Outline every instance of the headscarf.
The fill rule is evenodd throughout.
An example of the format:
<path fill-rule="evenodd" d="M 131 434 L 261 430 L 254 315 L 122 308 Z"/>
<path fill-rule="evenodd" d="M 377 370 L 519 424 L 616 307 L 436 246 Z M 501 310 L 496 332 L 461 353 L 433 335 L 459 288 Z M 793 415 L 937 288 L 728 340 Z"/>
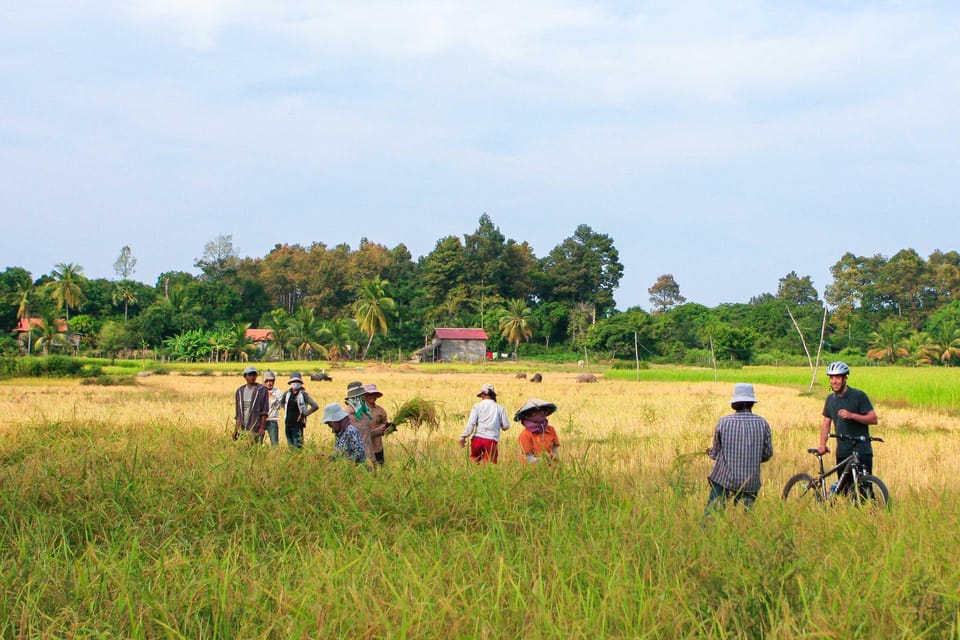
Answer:
<path fill-rule="evenodd" d="M 354 409 L 356 419 L 361 420 L 364 413 L 372 419 L 372 414 L 362 395 L 351 398 L 346 398 L 346 403 Z"/>
<path fill-rule="evenodd" d="M 548 425 L 548 421 L 546 416 L 536 417 L 530 417 L 525 415 L 521 417 L 521 424 L 528 430 L 536 434 L 543 433 Z"/>

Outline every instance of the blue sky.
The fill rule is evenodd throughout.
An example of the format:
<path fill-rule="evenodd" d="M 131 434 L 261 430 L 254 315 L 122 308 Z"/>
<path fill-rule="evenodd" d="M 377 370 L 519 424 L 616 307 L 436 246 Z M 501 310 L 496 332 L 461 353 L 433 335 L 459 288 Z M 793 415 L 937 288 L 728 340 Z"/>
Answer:
<path fill-rule="evenodd" d="M 541 258 L 583 223 L 613 238 L 625 267 L 617 305 L 650 307 L 648 289 L 660 274 L 672 273 L 687 299 L 710 306 L 776 291 L 778 280 L 790 271 L 811 276 L 819 292 L 830 282 L 829 268 L 843 255 L 960 249 L 955 210 L 960 194 L 956 157 L 960 142 L 960 4 L 914 2 L 513 2 L 174 0 L 3 3 L 0 25 L 0 266 L 22 266 L 38 277 L 60 262 L 79 263 L 89 277 L 114 277 L 112 265 L 125 244 L 138 260 L 135 278 L 152 284 L 161 270 L 190 270 L 208 240 L 230 233 L 241 256 L 264 256 L 276 243 L 358 244 L 362 236 L 390 247 L 403 241 L 415 256 L 428 254 L 441 236 L 472 233 L 485 212 L 508 238 L 529 241 Z"/>

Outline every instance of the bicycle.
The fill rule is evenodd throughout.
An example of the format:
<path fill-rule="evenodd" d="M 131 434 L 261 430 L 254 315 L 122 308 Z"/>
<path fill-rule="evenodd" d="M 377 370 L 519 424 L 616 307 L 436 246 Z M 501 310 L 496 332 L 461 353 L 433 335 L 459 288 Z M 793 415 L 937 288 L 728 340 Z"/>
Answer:
<path fill-rule="evenodd" d="M 808 449 L 807 452 L 816 456 L 819 463 L 820 471 L 816 478 L 806 473 L 799 473 L 791 477 L 787 482 L 782 493 L 782 500 L 793 501 L 813 500 L 819 503 L 829 502 L 841 497 L 849 499 L 856 505 L 872 505 L 882 509 L 888 509 L 890 505 L 889 491 L 886 486 L 880 479 L 866 471 L 856 451 L 828 470 L 824 470 L 823 455 L 816 449 Z M 882 438 L 863 436 L 853 436 L 838 434 L 830 434 L 830 438 L 858 442 L 883 442 Z M 828 478 L 836 473 L 837 481 L 828 485 Z"/>

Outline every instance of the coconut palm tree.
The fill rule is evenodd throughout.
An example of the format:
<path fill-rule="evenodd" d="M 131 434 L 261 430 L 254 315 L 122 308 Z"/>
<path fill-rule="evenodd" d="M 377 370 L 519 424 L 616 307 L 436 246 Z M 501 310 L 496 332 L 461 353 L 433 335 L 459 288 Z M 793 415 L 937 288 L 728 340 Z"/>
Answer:
<path fill-rule="evenodd" d="M 55 314 L 51 312 L 47 312 L 42 315 L 42 323 L 39 328 L 40 332 L 36 345 L 37 349 L 42 350 L 44 356 L 49 355 L 50 349 L 54 347 L 59 348 L 67 347 L 68 341 L 66 335 L 60 332 L 58 319 Z"/>
<path fill-rule="evenodd" d="M 520 341 L 529 339 L 532 334 L 532 328 L 533 316 L 524 299 L 512 299 L 507 302 L 507 307 L 500 317 L 498 325 L 501 332 L 501 336 L 507 339 L 514 347 L 514 357 L 516 357 Z"/>
<path fill-rule="evenodd" d="M 113 303 L 117 304 L 122 301 L 124 305 L 124 321 L 128 321 L 128 308 L 130 304 L 136 304 L 137 297 L 129 281 L 125 280 L 116 284 L 113 294 Z"/>
<path fill-rule="evenodd" d="M 328 350 L 323 346 L 322 341 L 324 327 L 320 320 L 316 318 L 314 309 L 305 307 L 301 307 L 293 317 L 290 323 L 289 336 L 291 347 L 296 350 L 298 359 L 313 359 L 314 354 L 325 358 Z"/>
<path fill-rule="evenodd" d="M 909 357 L 909 353 L 903 345 L 908 325 L 906 321 L 891 317 L 880 323 L 877 330 L 870 335 L 870 347 L 867 351 L 867 357 L 876 360 L 885 360 L 892 364 L 898 359 Z"/>
<path fill-rule="evenodd" d="M 286 310 L 282 308 L 278 308 L 271 311 L 264 322 L 266 328 L 270 329 L 272 333 L 269 348 L 270 352 L 277 356 L 280 360 L 284 360 L 284 355 L 289 343 L 291 319 Z"/>
<path fill-rule="evenodd" d="M 951 319 L 944 319 L 934 325 L 929 331 L 931 339 L 933 343 L 932 348 L 935 349 L 936 357 L 942 364 L 956 364 L 960 363 L 960 323 Z"/>
<path fill-rule="evenodd" d="M 34 290 L 32 284 L 23 285 L 18 283 L 16 290 L 10 294 L 10 299 L 17 307 L 17 317 L 18 323 L 22 323 L 26 330 L 28 342 L 27 349 L 28 354 L 32 352 L 32 340 L 33 328 L 30 324 L 30 307 L 32 300 Z"/>
<path fill-rule="evenodd" d="M 247 336 L 247 331 L 251 325 L 250 323 L 235 323 L 224 331 L 226 348 L 228 358 L 234 358 L 238 361 L 248 361 L 249 355 L 255 352 L 256 348 L 252 339 Z"/>
<path fill-rule="evenodd" d="M 65 309 L 65 319 L 69 326 L 69 310 L 71 306 L 75 308 L 82 304 L 84 298 L 80 283 L 83 278 L 83 267 L 72 263 L 58 263 L 51 273 L 54 279 L 46 285 L 46 290 L 51 299 L 56 303 L 58 309 Z"/>
<path fill-rule="evenodd" d="M 345 358 L 349 359 L 357 349 L 357 344 L 355 338 L 357 328 L 355 322 L 348 318 L 341 318 L 324 323 L 323 342 L 327 351 L 327 356 L 333 363 Z"/>
<path fill-rule="evenodd" d="M 368 336 L 368 341 L 362 357 L 366 357 L 375 335 L 380 334 L 385 335 L 388 329 L 387 316 L 395 310 L 395 301 L 386 295 L 385 289 L 389 282 L 377 276 L 372 279 L 362 281 L 360 285 L 359 298 L 354 304 L 354 310 L 357 325 L 362 332 Z"/>

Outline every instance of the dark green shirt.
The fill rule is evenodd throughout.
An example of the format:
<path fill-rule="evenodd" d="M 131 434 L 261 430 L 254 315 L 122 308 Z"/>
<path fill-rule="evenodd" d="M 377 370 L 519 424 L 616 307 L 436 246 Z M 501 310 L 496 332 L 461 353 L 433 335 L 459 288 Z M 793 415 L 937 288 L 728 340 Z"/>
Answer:
<path fill-rule="evenodd" d="M 835 433 L 853 436 L 870 436 L 869 426 L 851 419 L 843 419 L 838 416 L 839 409 L 847 409 L 850 413 L 861 414 L 866 414 L 874 409 L 867 395 L 863 391 L 848 386 L 842 398 L 833 392 L 826 399 L 822 415 L 831 419 L 834 425 Z M 837 459 L 842 459 L 850 455 L 854 449 L 863 454 L 873 454 L 871 442 L 853 442 L 840 440 L 837 445 Z"/>

